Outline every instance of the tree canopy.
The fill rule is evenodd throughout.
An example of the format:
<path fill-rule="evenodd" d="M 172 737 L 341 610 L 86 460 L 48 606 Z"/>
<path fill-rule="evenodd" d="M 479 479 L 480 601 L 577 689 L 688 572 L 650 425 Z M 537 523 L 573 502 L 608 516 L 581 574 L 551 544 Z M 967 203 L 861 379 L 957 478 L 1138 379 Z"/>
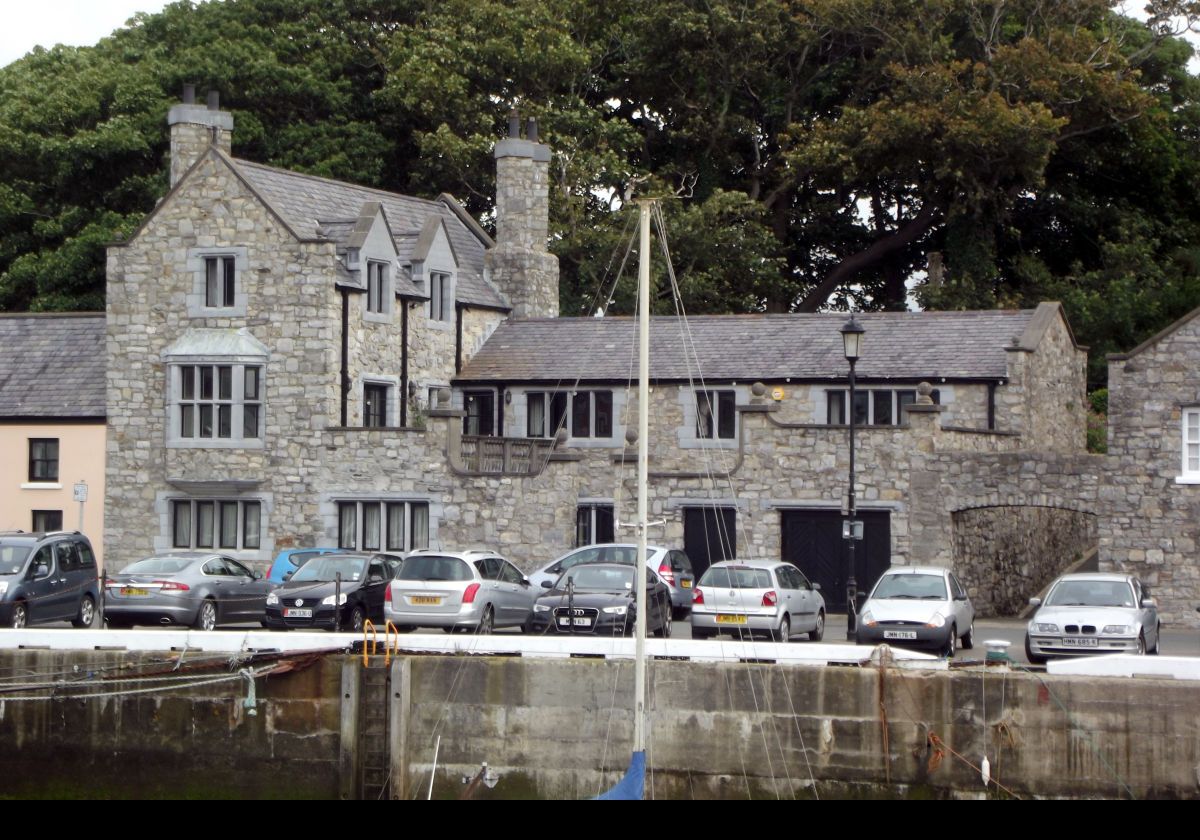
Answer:
<path fill-rule="evenodd" d="M 1194 186 L 1200 173 L 1200 83 L 1186 68 L 1192 51 L 1169 27 L 1197 12 L 1196 2 L 1154 0 L 1145 23 L 1122 16 L 1110 0 L 662 0 L 440 0 L 225 0 L 141 15 L 94 47 L 41 49 L 0 70 L 0 308 L 47 310 L 103 307 L 105 243 L 128 234 L 166 190 L 166 113 L 185 81 L 221 91 L 223 107 L 234 112 L 237 156 L 411 194 L 453 192 L 482 220 L 492 213 L 494 167 L 490 152 L 512 106 L 536 118 L 553 152 L 551 246 L 561 259 L 563 314 L 587 313 L 619 261 L 627 219 L 621 199 L 632 188 L 677 196 L 664 210 L 688 311 L 813 311 L 820 308 L 978 308 L 1028 306 L 1041 299 L 1063 300 L 1081 341 L 1092 346 L 1094 382 L 1102 378 L 1104 353 L 1129 347 L 1200 302 L 1200 208 Z M 599 294 L 610 308 L 628 309 L 630 288 Z"/>

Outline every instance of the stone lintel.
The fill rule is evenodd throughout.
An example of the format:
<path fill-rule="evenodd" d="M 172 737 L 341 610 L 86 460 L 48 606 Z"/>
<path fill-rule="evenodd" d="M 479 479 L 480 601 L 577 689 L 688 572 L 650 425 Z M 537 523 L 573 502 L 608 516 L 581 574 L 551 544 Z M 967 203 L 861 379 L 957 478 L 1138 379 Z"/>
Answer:
<path fill-rule="evenodd" d="M 549 163 L 552 157 L 548 146 L 526 140 L 513 138 L 506 138 L 497 143 L 494 150 L 494 157 L 498 159 L 506 157 L 513 157 L 528 158 L 538 162 Z"/>

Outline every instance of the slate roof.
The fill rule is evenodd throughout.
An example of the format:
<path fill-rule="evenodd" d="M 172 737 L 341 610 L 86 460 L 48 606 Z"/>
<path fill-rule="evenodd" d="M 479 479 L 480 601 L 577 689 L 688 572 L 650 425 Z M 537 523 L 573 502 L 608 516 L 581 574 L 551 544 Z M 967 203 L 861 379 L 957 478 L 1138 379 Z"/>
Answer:
<path fill-rule="evenodd" d="M 105 350 L 105 313 L 56 313 L 52 314 L 0 314 L 0 418 L 102 418 L 106 417 Z"/>
<path fill-rule="evenodd" d="M 839 329 L 847 319 L 846 313 L 692 316 L 684 324 L 676 316 L 651 318 L 651 378 L 660 381 L 687 381 L 690 376 L 711 381 L 845 380 L 848 370 Z M 859 313 L 856 317 L 865 329 L 864 349 L 855 371 L 860 379 L 935 380 L 998 380 L 1007 378 L 1007 353 L 1019 343 L 1037 310 L 1008 311 Z M 513 319 L 501 323 L 456 379 L 461 382 L 503 382 L 626 381 L 636 374 L 636 321 L 628 317 Z"/>
<path fill-rule="evenodd" d="M 394 235 L 402 260 L 412 253 L 413 243 L 430 214 L 436 213 L 443 218 L 459 264 L 456 288 L 458 301 L 474 305 L 506 309 L 510 306 L 496 288 L 483 279 L 485 245 L 475 233 L 467 227 L 447 203 L 411 197 L 301 173 L 293 172 L 239 159 L 229 159 L 254 190 L 280 215 L 297 236 L 309 239 L 325 238 L 341 243 L 349 232 L 345 227 L 346 220 L 356 219 L 365 201 L 378 202 L 382 205 Z"/>

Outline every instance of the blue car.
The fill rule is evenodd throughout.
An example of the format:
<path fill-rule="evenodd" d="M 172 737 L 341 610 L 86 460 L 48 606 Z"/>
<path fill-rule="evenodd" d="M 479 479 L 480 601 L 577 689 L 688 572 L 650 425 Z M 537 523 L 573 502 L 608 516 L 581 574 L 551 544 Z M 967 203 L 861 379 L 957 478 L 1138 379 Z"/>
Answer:
<path fill-rule="evenodd" d="M 289 573 L 293 573 L 311 559 L 324 554 L 335 553 L 342 550 L 334 548 L 297 548 L 281 550 L 273 562 L 267 577 L 267 582 L 280 583 L 285 581 Z"/>

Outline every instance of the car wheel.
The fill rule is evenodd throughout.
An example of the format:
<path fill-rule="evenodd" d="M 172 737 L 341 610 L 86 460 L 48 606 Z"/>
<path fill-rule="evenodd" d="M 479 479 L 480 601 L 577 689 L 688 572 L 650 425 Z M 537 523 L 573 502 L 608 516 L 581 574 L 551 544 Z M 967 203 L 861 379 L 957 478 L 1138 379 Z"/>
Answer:
<path fill-rule="evenodd" d="M 973 619 L 966 633 L 961 636 L 961 647 L 965 650 L 971 650 L 974 646 L 973 629 L 974 631 Z"/>
<path fill-rule="evenodd" d="M 77 615 L 72 621 L 73 626 L 77 628 L 90 628 L 94 622 L 95 616 L 95 605 L 94 601 L 90 595 L 85 595 L 81 600 Z"/>
<path fill-rule="evenodd" d="M 664 613 L 663 623 L 654 634 L 660 638 L 670 638 L 673 624 L 672 621 L 672 611 L 668 608 Z"/>
<path fill-rule="evenodd" d="M 1146 651 L 1151 655 L 1160 655 L 1161 633 L 1161 624 L 1156 628 L 1155 641 L 1154 646 Z"/>
<path fill-rule="evenodd" d="M 27 605 L 23 602 L 17 602 L 14 606 L 11 618 L 10 625 L 13 629 L 21 629 L 26 627 L 28 623 L 28 610 Z"/>
<path fill-rule="evenodd" d="M 1144 631 L 1140 631 L 1138 636 L 1136 654 L 1140 656 L 1147 654 L 1147 648 Z"/>
<path fill-rule="evenodd" d="M 947 642 L 943 652 L 947 659 L 953 659 L 957 649 L 958 636 L 956 626 L 952 624 L 950 630 Z"/>
<path fill-rule="evenodd" d="M 1025 641 L 1025 652 L 1028 663 L 1036 665 L 1042 665 L 1046 663 L 1047 657 L 1034 654 L 1031 649 L 1029 638 L 1027 635 Z"/>
<path fill-rule="evenodd" d="M 366 617 L 365 613 L 361 605 L 355 605 L 351 610 L 348 617 L 343 620 L 342 629 L 345 632 L 352 632 L 357 633 L 362 632 L 365 623 Z"/>
<path fill-rule="evenodd" d="M 772 640 L 778 642 L 786 642 L 790 641 L 791 630 L 789 617 L 784 615 L 777 629 L 772 635 Z"/>
<path fill-rule="evenodd" d="M 823 640 L 823 636 L 825 623 L 825 615 L 823 611 L 819 611 L 814 629 L 808 633 L 810 641 L 819 642 Z"/>
<path fill-rule="evenodd" d="M 211 599 L 206 599 L 200 606 L 193 626 L 198 630 L 207 631 L 211 631 L 215 629 L 217 622 L 217 609 L 215 604 Z"/>
<path fill-rule="evenodd" d="M 494 614 L 493 609 L 489 604 L 485 609 L 484 613 L 477 628 L 477 634 L 482 635 L 489 635 L 493 633 L 494 629 Z"/>

